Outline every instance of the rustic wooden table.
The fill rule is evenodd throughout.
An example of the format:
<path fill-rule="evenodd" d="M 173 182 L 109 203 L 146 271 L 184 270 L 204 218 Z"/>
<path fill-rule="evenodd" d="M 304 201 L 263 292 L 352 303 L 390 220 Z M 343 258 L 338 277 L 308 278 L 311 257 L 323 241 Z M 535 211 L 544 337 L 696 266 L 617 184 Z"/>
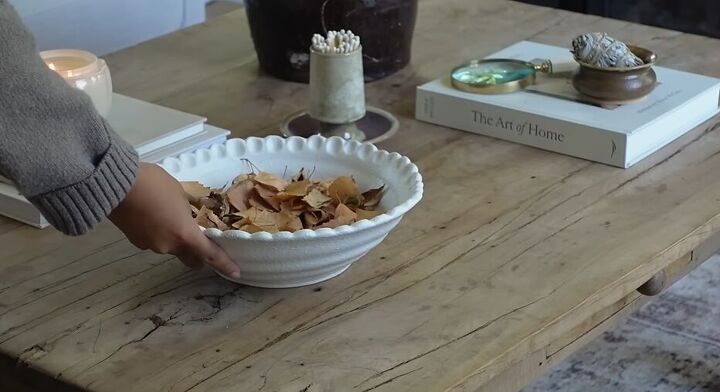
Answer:
<path fill-rule="evenodd" d="M 236 286 L 208 273 L 187 272 L 175 259 L 136 250 L 107 223 L 83 238 L 67 238 L 50 229 L 39 231 L 4 219 L 0 225 L 0 387 L 4 391 L 22 390 L 24 386 L 63 391 L 84 388 L 95 391 L 514 391 L 642 302 L 636 289 L 661 270 L 671 282 L 717 249 L 720 220 L 720 119 L 714 118 L 632 168 L 624 170 L 413 121 L 414 88 L 469 58 L 483 56 L 521 39 L 563 45 L 583 31 L 603 31 L 658 51 L 662 65 L 720 77 L 720 41 L 622 22 L 498 0 L 422 0 L 411 66 L 394 76 L 367 86 L 368 102 L 395 112 L 403 122 L 399 134 L 381 147 L 407 154 L 421 167 L 426 183 L 426 198 L 381 245 L 339 278 L 311 287 L 288 290 L 267 290 Z M 282 82 L 259 74 L 244 14 L 239 11 L 208 23 L 108 56 L 117 92 L 207 116 L 211 123 L 232 129 L 236 137 L 273 134 L 282 118 L 305 105 L 308 86 Z"/>

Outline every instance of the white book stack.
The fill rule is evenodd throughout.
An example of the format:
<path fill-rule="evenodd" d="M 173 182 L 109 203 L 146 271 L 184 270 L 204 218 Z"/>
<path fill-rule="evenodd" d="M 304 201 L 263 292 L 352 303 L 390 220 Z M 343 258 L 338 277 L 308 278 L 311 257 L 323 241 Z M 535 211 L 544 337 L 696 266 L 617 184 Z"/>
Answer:
<path fill-rule="evenodd" d="M 462 92 L 452 87 L 446 76 L 417 87 L 416 114 L 417 119 L 444 126 L 515 142 L 620 167 L 627 168 L 641 160 L 718 113 L 720 93 L 720 79 L 654 66 L 659 83 L 651 94 L 639 102 L 611 108 L 602 107 L 585 102 L 573 88 L 568 76 L 551 77 L 540 75 L 536 84 L 523 91 L 497 95 L 485 95 Z M 530 61 L 539 58 L 572 59 L 568 49 L 531 42 L 523 41 L 495 53 L 490 58 L 510 58 Z"/>
<path fill-rule="evenodd" d="M 135 147 L 142 161 L 156 163 L 166 158 L 224 142 L 230 132 L 207 124 L 205 118 L 114 93 L 112 110 L 106 119 L 114 131 Z M 22 196 L 7 178 L 0 177 L 0 214 L 39 228 L 50 226 L 40 212 Z"/>

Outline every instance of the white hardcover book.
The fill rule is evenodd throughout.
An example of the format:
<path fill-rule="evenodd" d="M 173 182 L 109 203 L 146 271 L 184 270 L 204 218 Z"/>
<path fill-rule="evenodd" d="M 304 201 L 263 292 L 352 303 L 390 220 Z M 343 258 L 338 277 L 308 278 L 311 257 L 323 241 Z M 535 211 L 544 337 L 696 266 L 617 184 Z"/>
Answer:
<path fill-rule="evenodd" d="M 181 140 L 203 132 L 206 119 L 200 116 L 183 112 L 115 93 L 112 102 L 112 108 L 107 118 L 108 123 L 112 126 L 113 130 L 129 143 L 134 146 L 139 155 L 143 155 Z"/>
<path fill-rule="evenodd" d="M 42 214 L 23 196 L 19 192 L 13 185 L 4 182 L 0 184 L 0 214 L 10 218 L 38 228 L 47 228 L 49 224 Z"/>
<path fill-rule="evenodd" d="M 659 83 L 652 93 L 639 102 L 610 108 L 605 108 L 582 101 L 572 87 L 567 77 L 558 82 L 558 78 L 539 76 L 536 85 L 527 90 L 498 95 L 486 95 L 463 92 L 451 87 L 448 75 L 417 87 L 416 116 L 418 120 L 515 142 L 624 168 L 629 167 L 720 112 L 720 79 L 654 66 Z M 572 58 L 567 48 L 522 41 L 490 56 L 490 58 L 513 58 L 522 60 Z"/>
<path fill-rule="evenodd" d="M 224 129 L 205 124 L 205 130 L 201 133 L 154 151 L 148 154 L 141 156 L 142 161 L 153 163 L 157 163 L 168 157 L 174 157 L 187 152 L 191 152 L 217 144 L 221 144 L 225 142 L 230 132 Z"/>

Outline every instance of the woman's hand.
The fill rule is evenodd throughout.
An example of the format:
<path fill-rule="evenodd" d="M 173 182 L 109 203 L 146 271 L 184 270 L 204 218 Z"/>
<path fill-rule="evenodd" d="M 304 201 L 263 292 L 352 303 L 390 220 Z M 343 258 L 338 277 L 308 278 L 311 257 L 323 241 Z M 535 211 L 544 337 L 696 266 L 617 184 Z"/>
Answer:
<path fill-rule="evenodd" d="M 134 245 L 141 249 L 148 249 L 161 254 L 171 254 L 177 256 L 186 266 L 194 268 L 207 265 L 232 278 L 239 278 L 240 273 L 238 268 L 218 245 L 204 235 L 191 216 L 190 208 L 180 184 L 160 167 L 154 164 L 140 163 L 134 184 L 125 199 L 109 215 L 110 220 L 121 230 Z"/>

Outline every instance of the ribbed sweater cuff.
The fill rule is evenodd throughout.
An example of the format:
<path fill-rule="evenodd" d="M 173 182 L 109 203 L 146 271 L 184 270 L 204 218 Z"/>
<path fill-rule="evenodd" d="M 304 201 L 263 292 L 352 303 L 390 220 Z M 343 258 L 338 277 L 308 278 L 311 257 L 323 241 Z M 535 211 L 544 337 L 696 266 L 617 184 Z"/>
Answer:
<path fill-rule="evenodd" d="M 87 232 L 95 226 L 117 206 L 125 197 L 131 188 L 134 181 L 138 165 L 138 156 L 134 149 L 111 133 L 111 143 L 107 151 L 92 174 L 84 180 L 64 188 L 28 198 L 37 207 L 50 224 L 66 234 L 73 235 L 81 235 Z"/>

